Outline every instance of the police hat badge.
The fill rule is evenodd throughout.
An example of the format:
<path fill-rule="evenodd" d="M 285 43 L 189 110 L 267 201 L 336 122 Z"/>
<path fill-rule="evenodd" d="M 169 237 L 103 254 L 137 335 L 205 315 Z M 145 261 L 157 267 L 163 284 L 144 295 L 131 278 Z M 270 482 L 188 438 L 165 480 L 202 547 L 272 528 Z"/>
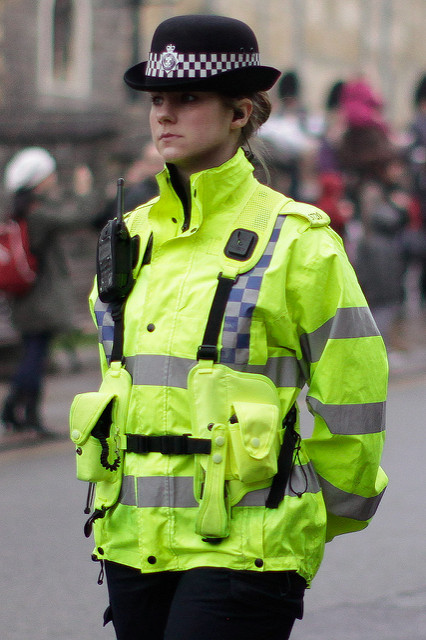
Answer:
<path fill-rule="evenodd" d="M 178 56 L 175 50 L 175 45 L 170 44 L 166 46 L 166 51 L 162 53 L 161 60 L 161 66 L 163 70 L 167 73 L 172 72 L 177 67 L 178 63 Z"/>

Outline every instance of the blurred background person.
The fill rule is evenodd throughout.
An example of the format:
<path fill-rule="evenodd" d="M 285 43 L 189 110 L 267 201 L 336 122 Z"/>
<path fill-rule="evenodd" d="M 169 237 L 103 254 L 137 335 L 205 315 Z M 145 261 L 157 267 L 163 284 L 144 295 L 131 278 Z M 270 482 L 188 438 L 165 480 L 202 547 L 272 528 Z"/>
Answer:
<path fill-rule="evenodd" d="M 413 223 L 407 239 L 407 249 L 410 261 L 420 264 L 419 292 L 422 305 L 426 305 L 426 75 L 422 75 L 414 91 L 414 107 L 415 111 L 413 120 L 410 124 L 409 129 L 410 140 L 408 148 L 408 159 L 413 180 L 414 204 Z"/>
<path fill-rule="evenodd" d="M 344 130 L 337 148 L 337 158 L 344 176 L 346 192 L 353 202 L 355 207 L 355 215 L 359 217 L 359 201 L 364 185 L 372 180 L 382 182 L 385 165 L 393 158 L 394 150 L 391 134 L 390 127 L 383 115 L 383 100 L 364 78 L 358 78 L 346 82 L 342 88 L 340 99 L 340 105 L 344 126 Z"/>
<path fill-rule="evenodd" d="M 354 209 L 352 202 L 346 196 L 344 179 L 341 173 L 337 171 L 328 171 L 318 175 L 318 181 L 320 194 L 316 202 L 317 206 L 321 209 L 327 212 L 330 217 L 330 225 L 345 241 L 346 237 L 347 224 L 351 220 Z"/>
<path fill-rule="evenodd" d="M 338 150 L 345 128 L 345 121 L 341 105 L 341 97 L 343 88 L 345 84 L 343 80 L 337 80 L 331 85 L 325 99 L 324 108 L 324 117 L 320 134 L 317 158 L 317 167 L 319 175 L 330 172 L 341 172 L 341 165 L 338 156 Z"/>
<path fill-rule="evenodd" d="M 74 193 L 71 201 L 64 201 L 60 196 L 57 178 L 56 161 L 46 149 L 39 147 L 28 147 L 15 154 L 5 167 L 4 178 L 5 187 L 12 200 L 9 217 L 17 221 L 25 219 L 27 223 L 30 250 L 38 260 L 37 276 L 30 290 L 22 296 L 11 297 L 10 302 L 12 324 L 21 337 L 22 354 L 10 383 L 9 391 L 1 410 L 1 419 L 6 429 L 13 432 L 30 431 L 41 437 L 54 437 L 55 433 L 48 430 L 43 423 L 40 410 L 46 366 L 51 342 L 54 336 L 73 330 L 73 300 L 71 283 L 59 235 L 69 230 L 88 225 L 93 214 L 93 203 L 90 197 L 92 177 L 87 166 L 80 166 L 74 172 Z"/>
<path fill-rule="evenodd" d="M 393 329 L 401 314 L 406 295 L 405 290 L 405 281 L 407 266 L 405 243 L 405 234 L 411 223 L 412 200 L 408 166 L 397 143 L 397 137 L 384 117 L 384 104 L 382 99 L 365 78 L 356 78 L 345 83 L 342 88 L 339 102 L 344 125 L 344 130 L 337 148 L 337 158 L 340 165 L 346 196 L 353 203 L 353 214 L 348 233 L 348 252 L 357 273 L 359 280 L 388 349 L 392 348 Z"/>
<path fill-rule="evenodd" d="M 272 115 L 259 131 L 259 138 L 264 141 L 268 150 L 272 177 L 271 186 L 286 195 L 297 200 L 312 201 L 313 197 L 312 188 L 317 183 L 314 179 L 317 144 L 317 140 L 311 127 L 311 121 L 301 99 L 300 79 L 296 71 L 288 71 L 281 76 L 278 85 L 278 98 Z"/>
<path fill-rule="evenodd" d="M 338 80 L 332 84 L 327 95 L 324 107 L 324 118 L 323 129 L 320 136 L 317 158 L 318 186 L 319 195 L 316 202 L 317 206 L 327 212 L 331 221 L 330 225 L 345 241 L 347 224 L 351 220 L 354 208 L 352 203 L 346 196 L 346 187 L 338 154 L 338 150 L 345 128 L 345 122 L 341 106 L 341 96 L 344 85 L 344 80 Z"/>
<path fill-rule="evenodd" d="M 405 296 L 405 280 L 407 264 L 404 248 L 404 234 L 410 222 L 410 210 L 412 199 L 404 184 L 406 169 L 404 162 L 396 155 L 393 159 L 388 161 L 383 168 L 383 173 L 380 180 L 371 180 L 363 185 L 359 200 L 359 204 L 362 226 L 362 234 L 355 253 L 354 267 L 361 285 L 379 329 L 389 350 L 395 348 L 393 332 L 401 315 Z"/>
<path fill-rule="evenodd" d="M 130 166 L 125 175 L 124 206 L 125 213 L 131 211 L 141 204 L 158 195 L 158 187 L 155 175 L 161 171 L 164 166 L 164 162 L 153 143 L 148 141 L 143 148 L 141 155 Z M 116 214 L 116 200 L 115 193 L 113 193 L 106 205 L 98 214 L 95 220 L 95 225 L 100 230 L 108 220 L 114 218 Z"/>

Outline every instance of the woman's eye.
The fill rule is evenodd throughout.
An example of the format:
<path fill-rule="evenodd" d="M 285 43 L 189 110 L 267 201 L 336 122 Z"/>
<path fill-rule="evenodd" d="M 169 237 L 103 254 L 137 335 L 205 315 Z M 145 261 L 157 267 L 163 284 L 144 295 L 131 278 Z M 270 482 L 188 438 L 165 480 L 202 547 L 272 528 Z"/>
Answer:
<path fill-rule="evenodd" d="M 163 97 L 159 96 L 152 95 L 151 98 L 151 103 L 156 106 L 158 106 L 162 104 L 162 98 Z"/>
<path fill-rule="evenodd" d="M 196 100 L 196 96 L 188 93 L 189 94 L 182 94 L 181 101 L 184 103 L 188 103 L 192 102 Z"/>

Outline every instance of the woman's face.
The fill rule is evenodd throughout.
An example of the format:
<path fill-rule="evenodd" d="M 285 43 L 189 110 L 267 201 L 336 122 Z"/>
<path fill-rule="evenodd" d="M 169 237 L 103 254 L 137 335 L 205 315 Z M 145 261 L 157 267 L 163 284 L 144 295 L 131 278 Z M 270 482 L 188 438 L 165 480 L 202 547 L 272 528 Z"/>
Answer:
<path fill-rule="evenodd" d="M 241 128 L 248 119 L 246 111 L 243 107 L 243 118 L 236 117 L 233 109 L 225 105 L 224 101 L 218 94 L 210 92 L 180 92 L 151 92 L 150 126 L 153 140 L 159 152 L 166 162 L 175 164 L 185 177 L 199 171 L 220 165 L 231 158 L 237 150 Z"/>

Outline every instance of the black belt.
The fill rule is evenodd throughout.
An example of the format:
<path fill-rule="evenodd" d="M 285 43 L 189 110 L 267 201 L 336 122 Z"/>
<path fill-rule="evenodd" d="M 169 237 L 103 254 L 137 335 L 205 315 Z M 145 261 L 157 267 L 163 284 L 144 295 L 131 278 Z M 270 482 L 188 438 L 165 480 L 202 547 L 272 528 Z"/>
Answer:
<path fill-rule="evenodd" d="M 168 435 L 162 436 L 153 436 L 126 434 L 127 440 L 127 452 L 137 453 L 141 454 L 153 452 L 157 452 L 168 455 L 205 454 L 210 454 L 211 450 L 211 440 L 207 439 L 193 438 L 187 435 L 177 436 Z"/>

